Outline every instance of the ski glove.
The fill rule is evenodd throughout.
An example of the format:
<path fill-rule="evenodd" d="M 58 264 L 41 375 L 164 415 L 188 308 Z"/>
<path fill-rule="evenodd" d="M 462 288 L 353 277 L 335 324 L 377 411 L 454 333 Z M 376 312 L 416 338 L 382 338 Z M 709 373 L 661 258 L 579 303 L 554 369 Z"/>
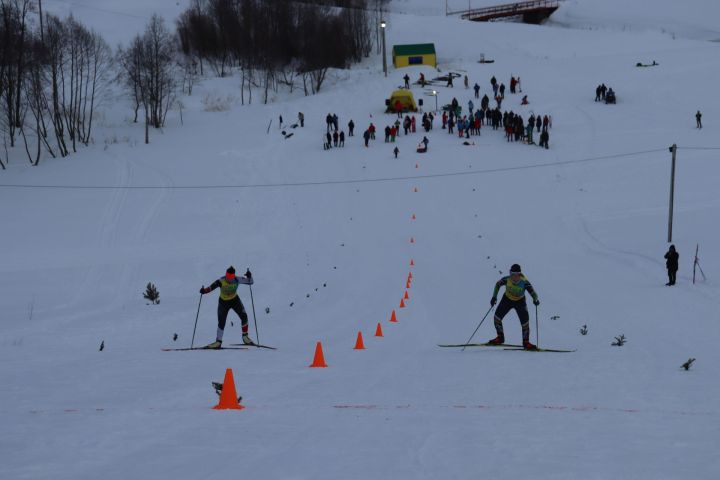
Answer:
<path fill-rule="evenodd" d="M 494 307 L 497 302 L 497 298 L 496 297 L 492 297 L 490 303 L 491 303 L 491 307 Z"/>
<path fill-rule="evenodd" d="M 250 268 L 248 268 L 245 274 L 245 277 L 249 279 L 252 279 L 252 275 L 249 269 Z"/>
<path fill-rule="evenodd" d="M 206 294 L 210 292 L 211 291 L 203 286 L 200 290 L 200 294 Z"/>
<path fill-rule="evenodd" d="M 536 306 L 539 306 L 540 304 L 539 298 L 538 300 L 537 298 L 533 300 L 533 304 Z"/>

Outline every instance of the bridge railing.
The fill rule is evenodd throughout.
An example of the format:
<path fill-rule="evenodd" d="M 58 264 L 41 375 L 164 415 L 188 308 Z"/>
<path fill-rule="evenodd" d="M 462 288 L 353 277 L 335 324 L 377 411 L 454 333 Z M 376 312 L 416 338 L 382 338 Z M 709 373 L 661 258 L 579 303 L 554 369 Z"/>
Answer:
<path fill-rule="evenodd" d="M 534 0 L 530 1 L 518 2 L 474 9 L 447 12 L 447 15 L 452 15 L 461 14 L 461 18 L 499 14 L 504 14 L 516 12 L 520 14 L 526 11 L 541 8 L 557 8 L 561 0 Z"/>

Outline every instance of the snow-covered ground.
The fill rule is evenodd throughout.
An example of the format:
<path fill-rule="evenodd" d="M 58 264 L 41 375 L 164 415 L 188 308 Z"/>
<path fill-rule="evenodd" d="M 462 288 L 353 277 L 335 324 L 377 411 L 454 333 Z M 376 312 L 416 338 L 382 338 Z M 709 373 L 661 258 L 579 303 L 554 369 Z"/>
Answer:
<path fill-rule="evenodd" d="M 414 152 L 422 133 L 399 137 L 397 161 L 381 136 L 365 150 L 361 134 L 371 121 L 380 129 L 395 119 L 383 113 L 384 100 L 405 74 L 435 76 L 431 69 L 415 68 L 382 74 L 379 57 L 333 76 L 319 96 L 279 95 L 271 105 L 240 106 L 236 100 L 227 112 L 203 111 L 205 96 L 239 96 L 238 78 L 206 78 L 185 103 L 184 126 L 173 111 L 163 132 L 151 132 L 151 145 L 142 144 L 142 127 L 129 123 L 130 106 L 121 99 L 107 106 L 93 146 L 62 160 L 47 160 L 28 168 L 19 153 L 0 177 L 0 293 L 0 479 L 228 478 L 317 479 L 395 478 L 712 479 L 720 477 L 720 415 L 719 334 L 720 211 L 717 121 L 720 105 L 711 99 L 720 78 L 719 43 L 643 28 L 676 10 L 668 0 L 636 22 L 643 2 L 602 2 L 630 6 L 624 33 L 590 1 L 565 2 L 552 26 L 465 22 L 428 9 L 439 2 L 417 1 L 417 13 L 399 0 L 388 18 L 388 44 L 423 41 L 436 43 L 441 69 L 465 73 L 487 93 L 492 74 L 508 86 L 510 75 L 519 75 L 531 105 L 520 106 L 520 95 L 507 95 L 503 109 L 553 115 L 549 150 L 505 141 L 503 134 L 485 127 L 470 147 L 437 127 L 429 135 L 429 153 Z M 162 352 L 160 348 L 190 345 L 201 288 L 220 276 L 230 264 L 254 272 L 253 296 L 261 341 L 279 350 Z M 437 343 L 464 343 L 487 311 L 494 282 L 517 261 L 541 295 L 539 346 L 578 349 L 573 353 L 532 353 L 483 348 L 460 351 L 438 348 Z M 678 145 L 673 242 L 681 253 L 677 287 L 664 287 L 671 145 Z M 246 410 L 218 412 L 210 381 L 220 381 L 231 367 Z M 343 126 L 352 118 L 357 126 L 345 149 L 321 150 L 327 112 L 337 113 Z M 202 299 L 195 344 L 215 340 L 216 291 Z M 689 2 L 703 7 L 701 16 L 687 6 L 674 19 L 705 30 L 720 11 L 713 2 Z M 105 0 L 92 6 L 147 17 L 153 12 L 144 3 Z M 121 39 L 136 32 L 96 12 L 83 19 Z M 456 80 L 454 89 L 438 87 L 440 105 L 456 97 L 464 108 L 473 93 Z M 601 81 L 617 90 L 617 106 L 594 103 L 594 89 Z M 292 122 L 302 110 L 306 126 L 283 140 L 276 117 Z M 692 286 L 692 258 L 697 243 L 707 280 Z M 504 321 L 508 343 L 520 342 L 520 325 L 513 311 Z M 322 340 L 328 369 L 309 369 L 316 341 Z M 162 303 L 149 307 L 141 296 L 148 281 L 157 284 Z M 230 314 L 225 343 L 240 342 L 239 320 Z M 156 1 L 158 10 L 170 19 L 183 4 Z M 490 317 L 474 337 L 480 342 L 495 336 Z M 80 17 L 79 2 L 48 2 L 48 8 L 69 8 Z M 413 276 L 407 308 L 399 309 L 409 271 Z M 366 351 L 353 351 L 357 331 L 364 332 Z M 250 296 L 246 288 L 241 293 L 255 333 Z M 621 333 L 629 339 L 623 348 L 609 345 Z M 701 109 L 705 128 L 696 130 L 694 112 Z M 435 99 L 414 87 L 429 109 Z M 679 367 L 690 357 L 698 358 L 689 372 Z M 495 64 L 477 64 L 481 52 Z M 385 337 L 373 337 L 379 321 Z M 388 323 L 393 308 L 400 322 Z M 635 68 L 655 60 L 658 67 Z"/>

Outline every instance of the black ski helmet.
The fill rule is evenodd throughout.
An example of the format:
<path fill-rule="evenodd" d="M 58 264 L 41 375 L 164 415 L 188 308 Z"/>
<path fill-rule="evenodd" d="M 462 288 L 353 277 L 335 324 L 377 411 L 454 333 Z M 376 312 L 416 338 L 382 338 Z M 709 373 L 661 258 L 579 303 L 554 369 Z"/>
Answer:
<path fill-rule="evenodd" d="M 510 269 L 510 272 L 511 274 L 516 273 L 522 273 L 521 268 L 519 264 L 513 264 Z"/>
<path fill-rule="evenodd" d="M 231 274 L 235 274 L 235 270 L 233 266 L 230 266 L 226 271 L 226 273 Z"/>

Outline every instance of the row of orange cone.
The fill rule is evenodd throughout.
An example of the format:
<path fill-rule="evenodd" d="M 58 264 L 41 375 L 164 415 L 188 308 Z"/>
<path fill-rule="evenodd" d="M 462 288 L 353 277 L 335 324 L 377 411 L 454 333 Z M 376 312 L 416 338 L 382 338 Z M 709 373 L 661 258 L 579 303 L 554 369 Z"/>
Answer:
<path fill-rule="evenodd" d="M 222 410 L 226 409 L 237 410 L 241 410 L 245 408 L 239 402 L 236 391 L 232 369 L 228 368 L 226 370 L 219 402 L 213 409 Z M 316 347 L 313 361 L 309 368 L 327 368 L 322 347 L 322 342 L 318 341 Z M 410 289 L 413 276 L 409 271 L 406 283 L 405 292 L 400 301 L 399 308 L 406 308 L 405 300 L 409 300 L 408 288 Z M 365 350 L 362 331 L 359 331 L 357 337 L 354 350 Z M 378 322 L 375 333 L 375 337 L 383 337 L 382 325 Z M 389 322 L 394 323 L 398 323 L 396 312 L 393 309 L 391 315 Z M 415 265 L 414 260 L 410 259 L 410 267 Z M 414 237 L 411 237 L 410 243 L 415 243 Z M 416 215 L 412 214 L 412 220 L 416 220 Z M 419 191 L 415 187 L 414 192 Z"/>

